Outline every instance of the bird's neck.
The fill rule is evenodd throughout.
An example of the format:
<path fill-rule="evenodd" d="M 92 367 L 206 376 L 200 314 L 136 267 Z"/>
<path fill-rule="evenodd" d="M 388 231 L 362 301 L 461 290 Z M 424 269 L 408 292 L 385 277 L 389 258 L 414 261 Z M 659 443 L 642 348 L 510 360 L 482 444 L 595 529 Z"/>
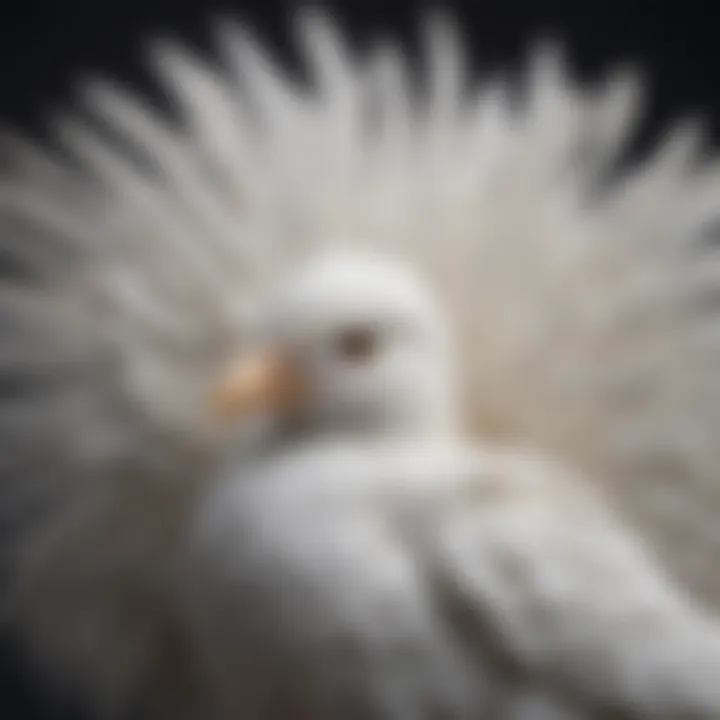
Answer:
<path fill-rule="evenodd" d="M 450 416 L 434 416 L 431 422 L 412 419 L 405 423 L 364 423 L 360 422 L 343 424 L 339 423 L 331 425 L 289 421 L 275 428 L 270 444 L 276 447 L 281 445 L 286 447 L 319 442 L 339 440 L 364 444 L 396 442 L 405 444 L 412 443 L 423 444 L 429 442 L 457 437 L 459 432 L 459 424 Z"/>

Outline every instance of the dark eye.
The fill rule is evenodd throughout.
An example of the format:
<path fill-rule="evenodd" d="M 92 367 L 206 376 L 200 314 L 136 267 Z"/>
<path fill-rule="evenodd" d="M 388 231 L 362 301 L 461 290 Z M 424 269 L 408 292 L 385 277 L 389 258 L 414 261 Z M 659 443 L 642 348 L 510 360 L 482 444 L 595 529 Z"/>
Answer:
<path fill-rule="evenodd" d="M 377 353 L 380 343 L 380 334 L 376 327 L 365 326 L 345 329 L 338 334 L 335 344 L 336 350 L 343 359 L 355 362 L 359 362 L 369 360 Z"/>

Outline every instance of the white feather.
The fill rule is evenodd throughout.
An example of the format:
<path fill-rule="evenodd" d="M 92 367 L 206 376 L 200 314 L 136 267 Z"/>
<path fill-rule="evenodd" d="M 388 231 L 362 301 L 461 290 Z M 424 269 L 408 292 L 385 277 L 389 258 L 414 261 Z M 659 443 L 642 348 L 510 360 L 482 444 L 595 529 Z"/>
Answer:
<path fill-rule="evenodd" d="M 304 26 L 312 65 L 311 90 L 291 80 L 267 56 L 249 31 L 226 24 L 220 28 L 229 76 L 175 47 L 163 46 L 154 57 L 179 106 L 171 124 L 112 85 L 91 90 L 91 105 L 108 127 L 133 146 L 123 151 L 82 122 L 58 125 L 59 134 L 85 170 L 71 170 L 32 144 L 2 177 L 0 235 L 7 250 L 36 262 L 23 246 L 26 233 L 76 247 L 79 259 L 0 308 L 0 321 L 27 333 L 16 349 L 49 364 L 49 383 L 0 408 L 0 456 L 17 458 L 18 470 L 2 474 L 3 496 L 15 499 L 25 491 L 64 500 L 20 517 L 17 607 L 31 644 L 46 661 L 64 668 L 113 706 L 131 701 L 150 687 L 180 708 L 195 663 L 176 617 L 168 573 L 198 485 L 212 475 L 221 439 L 206 416 L 205 391 L 212 377 L 247 337 L 255 297 L 313 249 L 347 236 L 402 256 L 434 285 L 459 325 L 463 345 L 465 414 L 479 440 L 520 444 L 558 457 L 581 471 L 639 532 L 674 582 L 715 611 L 720 607 L 720 583 L 714 570 L 720 546 L 717 524 L 720 453 L 715 431 L 720 400 L 714 248 L 701 249 L 702 230 L 718 216 L 718 167 L 692 168 L 688 135 L 681 129 L 640 168 L 596 195 L 592 189 L 622 150 L 633 128 L 638 84 L 621 76 L 585 96 L 560 66 L 544 59 L 531 62 L 529 101 L 517 114 L 490 87 L 465 95 L 457 42 L 445 26 L 434 26 L 426 106 L 413 104 L 404 56 L 390 43 L 355 61 L 332 26 L 313 20 Z M 0 354 L 0 379 L 16 382 L 24 372 L 13 352 Z M 541 691 L 527 707 L 551 707 Z"/>

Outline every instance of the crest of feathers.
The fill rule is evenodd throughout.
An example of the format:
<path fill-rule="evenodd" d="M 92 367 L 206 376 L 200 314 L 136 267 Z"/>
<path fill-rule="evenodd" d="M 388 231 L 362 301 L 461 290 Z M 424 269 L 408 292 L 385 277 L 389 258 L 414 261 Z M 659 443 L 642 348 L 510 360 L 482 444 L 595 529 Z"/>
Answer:
<path fill-rule="evenodd" d="M 113 81 L 84 86 L 89 116 L 56 123 L 57 136 L 68 152 L 63 158 L 18 137 L 6 138 L 0 182 L 1 253 L 24 272 L 0 285 L 0 463 L 2 523 L 11 541 L 6 559 L 14 580 L 6 608 L 43 661 L 86 679 L 105 703 L 114 704 L 192 672 L 169 598 L 174 543 L 197 486 L 209 477 L 223 439 L 209 420 L 205 401 L 208 382 L 243 341 L 257 292 L 324 242 L 371 245 L 405 258 L 436 286 L 457 321 L 463 344 L 465 419 L 481 442 L 521 444 L 545 451 L 581 468 L 652 543 L 663 563 L 698 599 L 720 605 L 720 584 L 707 573 L 720 549 L 720 449 L 715 432 L 720 411 L 719 257 L 713 250 L 717 228 L 720 169 L 694 163 L 694 134 L 683 126 L 670 133 L 650 159 L 620 175 L 611 173 L 634 127 L 641 82 L 623 73 L 595 87 L 576 88 L 554 48 L 541 48 L 529 63 L 526 91 L 515 102 L 510 83 L 477 87 L 466 72 L 460 41 L 447 18 L 427 22 L 425 84 L 417 93 L 401 51 L 390 41 L 357 58 L 327 17 L 307 12 L 298 18 L 298 33 L 308 65 L 308 83 L 294 84 L 244 28 L 225 23 L 219 29 L 222 63 L 205 62 L 178 45 L 158 45 L 152 60 L 177 108 L 171 117 L 161 116 Z"/>

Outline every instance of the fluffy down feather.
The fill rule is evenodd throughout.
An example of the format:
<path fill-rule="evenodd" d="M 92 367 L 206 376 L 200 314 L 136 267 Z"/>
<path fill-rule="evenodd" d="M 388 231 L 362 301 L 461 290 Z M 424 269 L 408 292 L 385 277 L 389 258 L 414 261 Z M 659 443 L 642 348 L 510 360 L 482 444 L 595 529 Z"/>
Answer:
<path fill-rule="evenodd" d="M 720 404 L 720 350 L 715 313 L 720 266 L 713 250 L 720 173 L 714 166 L 692 167 L 692 133 L 677 128 L 646 163 L 609 184 L 603 183 L 633 128 L 638 83 L 623 74 L 594 89 L 576 89 L 553 51 L 543 50 L 530 62 L 528 90 L 521 104 L 510 102 L 509 86 L 475 88 L 463 73 L 461 46 L 447 22 L 428 23 L 426 88 L 414 93 L 401 52 L 390 42 L 354 59 L 330 22 L 306 13 L 299 25 L 311 79 L 308 87 L 294 85 L 242 28 L 223 24 L 219 33 L 226 62 L 216 68 L 174 45 L 158 46 L 153 61 L 177 103 L 173 118 L 162 117 L 111 81 L 85 86 L 91 117 L 57 122 L 57 134 L 71 157 L 59 157 L 19 138 L 8 137 L 0 186 L 0 233 L 3 253 L 27 271 L 27 280 L 2 281 L 0 381 L 7 393 L 0 408 L 2 507 L 15 582 L 8 608 L 41 659 L 82 679 L 108 709 L 145 694 L 173 697 L 197 675 L 174 599 L 172 570 L 187 518 L 226 441 L 207 420 L 205 394 L 209 381 L 244 340 L 257 292 L 313 249 L 348 236 L 403 256 L 435 286 L 455 316 L 463 339 L 465 415 L 476 436 L 486 442 L 520 444 L 558 457 L 590 479 L 639 532 L 673 579 L 714 610 L 720 605 L 720 582 L 717 578 L 720 446 L 715 435 Z"/>

